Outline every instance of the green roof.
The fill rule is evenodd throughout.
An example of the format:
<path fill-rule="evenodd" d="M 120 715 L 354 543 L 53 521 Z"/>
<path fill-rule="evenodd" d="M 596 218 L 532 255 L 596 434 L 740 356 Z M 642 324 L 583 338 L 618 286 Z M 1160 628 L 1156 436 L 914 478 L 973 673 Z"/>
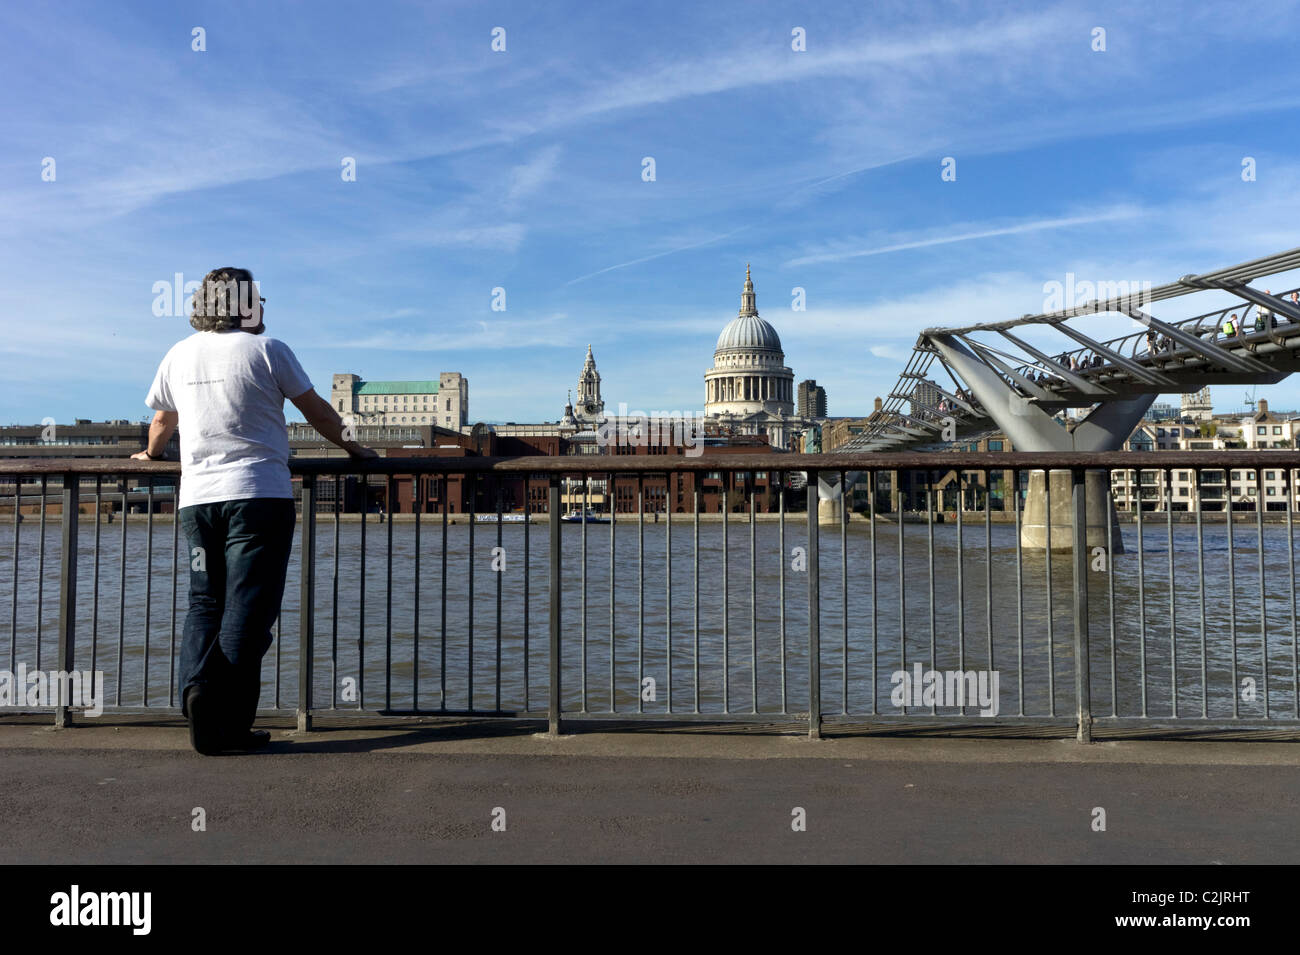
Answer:
<path fill-rule="evenodd" d="M 423 381 L 361 381 L 355 386 L 354 393 L 358 395 L 426 394 L 437 394 L 439 389 L 439 382 L 435 380 Z"/>

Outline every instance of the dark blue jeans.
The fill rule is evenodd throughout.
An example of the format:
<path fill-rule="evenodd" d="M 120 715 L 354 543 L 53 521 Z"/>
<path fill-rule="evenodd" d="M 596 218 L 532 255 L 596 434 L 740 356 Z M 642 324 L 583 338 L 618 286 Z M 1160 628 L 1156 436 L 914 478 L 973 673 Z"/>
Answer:
<path fill-rule="evenodd" d="M 181 525 L 189 547 L 190 567 L 189 607 L 185 623 L 180 660 L 180 682 L 183 713 L 188 717 L 184 697 L 190 686 L 201 685 L 224 717 L 225 730 L 235 735 L 249 731 L 254 721 L 260 690 L 262 660 L 272 641 L 272 628 L 279 614 L 296 517 L 292 499 L 257 498 L 187 506 L 180 510 Z"/>

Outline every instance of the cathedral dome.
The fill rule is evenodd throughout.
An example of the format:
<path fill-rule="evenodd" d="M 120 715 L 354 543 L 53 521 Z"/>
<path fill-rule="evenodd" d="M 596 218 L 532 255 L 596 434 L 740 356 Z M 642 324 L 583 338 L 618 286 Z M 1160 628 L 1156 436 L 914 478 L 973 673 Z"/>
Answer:
<path fill-rule="evenodd" d="M 778 335 L 773 326 L 759 316 L 756 305 L 756 298 L 749 269 L 747 264 L 741 307 L 737 317 L 730 321 L 718 338 L 715 355 L 731 353 L 738 351 L 770 353 L 783 359 L 782 346 Z"/>
<path fill-rule="evenodd" d="M 756 315 L 739 315 L 728 323 L 718 338 L 716 351 L 736 349 L 756 349 L 781 352 L 782 348 L 778 334 L 772 325 Z"/>

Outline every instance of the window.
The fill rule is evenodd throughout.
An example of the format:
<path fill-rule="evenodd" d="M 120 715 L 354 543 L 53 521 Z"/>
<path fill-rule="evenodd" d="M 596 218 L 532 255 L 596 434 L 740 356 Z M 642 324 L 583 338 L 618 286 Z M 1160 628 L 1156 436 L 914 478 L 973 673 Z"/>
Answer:
<path fill-rule="evenodd" d="M 989 451 L 1002 451 L 1003 449 L 1004 442 L 1000 440 L 990 440 L 988 443 L 988 447 Z"/>
<path fill-rule="evenodd" d="M 1265 480 L 1272 481 L 1276 479 L 1276 472 L 1272 471 L 1267 471 L 1269 472 L 1265 472 Z"/>
<path fill-rule="evenodd" d="M 1257 429 L 1257 435 L 1264 435 L 1268 434 L 1266 426 L 1259 426 Z"/>
<path fill-rule="evenodd" d="M 1266 490 L 1266 494 L 1269 496 L 1274 496 L 1276 493 L 1276 488 L 1269 486 Z"/>
<path fill-rule="evenodd" d="M 1241 472 L 1237 471 L 1233 471 L 1231 474 L 1231 480 L 1235 482 L 1241 480 Z"/>
<path fill-rule="evenodd" d="M 449 397 L 445 403 L 445 411 L 451 411 L 451 403 Z"/>
<path fill-rule="evenodd" d="M 1273 426 L 1273 435 L 1281 435 L 1283 432 L 1282 426 Z"/>

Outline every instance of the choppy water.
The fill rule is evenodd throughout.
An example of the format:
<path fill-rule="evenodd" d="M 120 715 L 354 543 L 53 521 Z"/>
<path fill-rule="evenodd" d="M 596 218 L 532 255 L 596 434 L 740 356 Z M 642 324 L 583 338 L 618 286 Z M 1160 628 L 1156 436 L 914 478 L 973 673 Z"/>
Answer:
<path fill-rule="evenodd" d="M 637 709 L 642 675 L 655 679 L 655 700 L 639 703 L 646 712 L 665 712 L 671 682 L 672 710 L 705 712 L 807 711 L 808 573 L 792 569 L 796 548 L 807 548 L 803 517 L 786 523 L 783 557 L 776 523 L 755 524 L 751 580 L 751 529 L 743 517 L 724 530 L 718 523 L 701 523 L 697 548 L 689 517 L 672 524 L 671 602 L 668 591 L 666 523 L 617 524 L 612 574 L 610 524 L 587 527 L 584 625 L 582 527 L 563 527 L 563 680 L 566 709 L 610 710 L 611 691 L 619 712 Z M 505 569 L 493 572 L 496 525 L 474 526 L 472 575 L 469 525 L 448 526 L 443 578 L 443 528 L 436 518 L 422 523 L 417 557 L 415 524 L 367 524 L 363 567 L 360 524 L 339 526 L 336 569 L 335 525 L 324 515 L 318 524 L 314 692 L 316 705 L 356 706 L 341 699 L 344 678 L 360 679 L 366 708 L 537 711 L 546 706 L 548 619 L 548 528 L 523 525 L 500 527 Z M 842 561 L 840 528 L 821 529 L 821 670 L 823 713 L 871 713 L 892 713 L 890 676 L 904 661 L 944 669 L 991 667 L 999 670 L 1001 714 L 1068 715 L 1074 706 L 1072 567 L 1068 553 L 1052 557 L 1050 634 L 1044 554 L 1025 552 L 1017 574 L 1014 526 L 994 525 L 987 545 L 983 523 L 965 525 L 960 578 L 956 526 L 933 527 L 933 601 L 928 527 L 905 525 L 901 579 L 898 526 L 877 524 L 874 560 L 869 527 L 854 522 L 845 531 L 847 561 Z M 1144 666 L 1148 714 L 1171 715 L 1172 628 L 1180 716 L 1232 716 L 1234 680 L 1255 679 L 1260 692 L 1254 701 L 1237 699 L 1242 718 L 1264 717 L 1264 629 L 1271 716 L 1295 716 L 1294 590 L 1285 525 L 1264 528 L 1263 571 L 1266 616 L 1260 614 L 1260 552 L 1253 522 L 1235 526 L 1232 552 L 1225 526 L 1205 527 L 1202 578 L 1195 526 L 1174 527 L 1172 556 L 1166 526 L 1147 524 L 1142 552 L 1146 600 L 1140 598 L 1136 527 L 1122 530 L 1130 553 L 1116 557 L 1113 573 L 1089 573 L 1093 713 L 1141 714 Z M 96 603 L 94 524 L 81 523 L 76 665 L 104 669 L 109 702 L 133 706 L 148 706 L 176 705 L 169 679 L 184 623 L 188 567 L 183 539 L 175 559 L 171 523 L 154 525 L 151 557 L 146 526 L 133 524 L 100 525 Z M 53 668 L 57 642 L 59 525 L 46 528 L 44 571 L 39 573 L 39 526 L 30 519 L 22 525 L 16 574 L 11 525 L 0 529 L 0 661 L 28 663 Z M 263 706 L 293 707 L 297 698 L 299 547 L 296 539 L 278 638 L 266 658 Z"/>

